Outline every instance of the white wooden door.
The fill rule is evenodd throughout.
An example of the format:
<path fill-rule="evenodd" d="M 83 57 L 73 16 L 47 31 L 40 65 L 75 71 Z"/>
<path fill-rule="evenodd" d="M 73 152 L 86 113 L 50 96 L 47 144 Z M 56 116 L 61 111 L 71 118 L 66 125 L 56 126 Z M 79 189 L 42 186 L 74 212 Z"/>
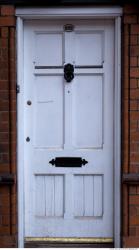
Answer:
<path fill-rule="evenodd" d="M 113 137 L 114 67 L 114 28 L 113 21 L 107 20 L 58 20 L 52 21 L 48 20 L 46 21 L 26 21 L 24 33 L 24 82 L 25 86 L 24 93 L 24 113 L 25 137 L 24 148 L 25 156 L 24 160 L 25 172 L 25 237 L 113 237 Z M 79 156 L 86 164 L 78 167 L 75 161 L 72 167 L 51 165 L 56 163 L 59 157 L 74 157 L 74 162 Z M 71 82 L 67 82 L 64 77 L 64 65 L 69 63 L 74 66 L 74 78 Z"/>

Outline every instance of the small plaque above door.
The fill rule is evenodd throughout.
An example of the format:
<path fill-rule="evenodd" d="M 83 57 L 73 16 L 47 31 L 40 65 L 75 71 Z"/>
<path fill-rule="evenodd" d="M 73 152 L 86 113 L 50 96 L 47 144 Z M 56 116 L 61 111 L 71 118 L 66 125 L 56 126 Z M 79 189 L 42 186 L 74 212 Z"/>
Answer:
<path fill-rule="evenodd" d="M 64 27 L 64 31 L 68 32 L 72 32 L 74 30 L 74 26 L 71 24 L 66 24 Z"/>

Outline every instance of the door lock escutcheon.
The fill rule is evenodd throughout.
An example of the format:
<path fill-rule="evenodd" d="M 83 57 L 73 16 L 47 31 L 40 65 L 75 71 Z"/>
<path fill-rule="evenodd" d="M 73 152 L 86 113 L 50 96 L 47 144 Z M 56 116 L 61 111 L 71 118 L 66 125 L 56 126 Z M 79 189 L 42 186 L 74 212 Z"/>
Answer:
<path fill-rule="evenodd" d="M 67 82 L 71 82 L 73 80 L 74 76 L 74 66 L 72 64 L 68 63 L 69 64 L 65 64 L 64 67 L 64 77 Z"/>

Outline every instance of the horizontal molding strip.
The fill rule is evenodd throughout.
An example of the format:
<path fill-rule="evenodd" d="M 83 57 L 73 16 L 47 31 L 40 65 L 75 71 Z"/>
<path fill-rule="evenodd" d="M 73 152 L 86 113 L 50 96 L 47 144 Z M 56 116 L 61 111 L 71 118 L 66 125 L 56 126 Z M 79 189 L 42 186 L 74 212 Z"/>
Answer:
<path fill-rule="evenodd" d="M 110 17 L 114 19 L 114 18 L 122 15 L 122 8 L 118 6 L 113 7 L 78 7 L 70 8 L 72 7 L 64 8 L 17 8 L 16 11 L 16 16 L 18 16 L 24 19 L 38 19 L 38 18 L 42 19 L 46 18 L 45 19 L 53 18 L 55 19 L 60 17 L 61 18 L 74 18 L 79 19 L 77 18 L 82 18 L 82 19 L 87 17 L 88 19 L 90 18 L 97 17 L 101 18 L 106 17 Z"/>
<path fill-rule="evenodd" d="M 139 174 L 129 173 L 127 174 L 123 174 L 122 180 L 124 184 L 131 185 L 139 185 Z"/>

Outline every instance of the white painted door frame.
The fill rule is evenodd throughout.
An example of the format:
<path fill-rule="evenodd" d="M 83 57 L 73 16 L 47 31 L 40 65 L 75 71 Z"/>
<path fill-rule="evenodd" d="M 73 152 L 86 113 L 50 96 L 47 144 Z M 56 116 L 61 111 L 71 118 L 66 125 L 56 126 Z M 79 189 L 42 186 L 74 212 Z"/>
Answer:
<path fill-rule="evenodd" d="M 121 114 L 121 21 L 122 9 L 119 7 L 86 7 L 88 8 L 74 7 L 66 8 L 61 7 L 61 8 L 16 8 L 17 24 L 17 84 L 20 85 L 20 92 L 17 99 L 17 114 L 18 118 L 17 123 L 17 153 L 18 183 L 18 247 L 24 247 L 24 185 L 24 114 L 23 110 L 24 94 L 24 79 L 23 75 L 24 69 L 23 67 L 24 63 L 23 51 L 24 33 L 24 20 L 33 19 L 44 19 L 65 18 L 90 19 L 94 18 L 96 19 L 103 18 L 111 19 L 115 20 L 115 66 L 114 72 L 115 76 L 114 89 L 114 201 L 114 238 L 115 248 L 120 247 L 120 236 L 121 220 L 120 216 L 121 184 L 121 177 L 120 179 L 121 171 L 121 124 L 120 120 Z"/>

